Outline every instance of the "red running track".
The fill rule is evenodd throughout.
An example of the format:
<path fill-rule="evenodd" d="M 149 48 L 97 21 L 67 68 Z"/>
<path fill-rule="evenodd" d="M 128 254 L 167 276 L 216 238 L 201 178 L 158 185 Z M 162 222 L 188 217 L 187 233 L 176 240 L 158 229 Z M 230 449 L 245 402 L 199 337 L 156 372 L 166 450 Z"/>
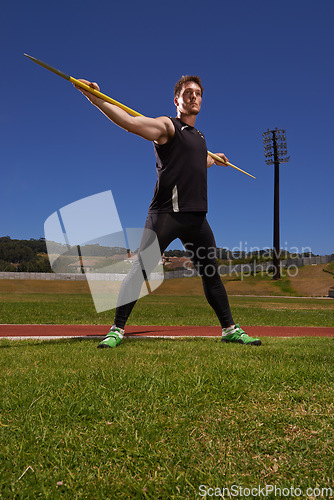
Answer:
<path fill-rule="evenodd" d="M 53 338 L 76 337 L 104 337 L 109 329 L 109 325 L 30 325 L 2 324 L 0 327 L 0 337 L 19 338 Z M 220 337 L 221 333 L 220 327 L 216 326 L 135 326 L 130 325 L 126 327 L 126 337 L 132 338 L 137 337 Z M 243 326 L 243 328 L 250 336 L 257 337 L 334 337 L 334 327 L 298 327 L 284 326 L 280 327 L 266 326 Z"/>

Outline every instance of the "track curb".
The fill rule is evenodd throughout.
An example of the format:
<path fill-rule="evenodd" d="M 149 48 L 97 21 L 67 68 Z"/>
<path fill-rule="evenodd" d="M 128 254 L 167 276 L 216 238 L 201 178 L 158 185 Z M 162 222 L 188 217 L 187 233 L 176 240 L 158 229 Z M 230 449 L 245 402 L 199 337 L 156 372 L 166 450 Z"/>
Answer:
<path fill-rule="evenodd" d="M 88 339 L 97 339 L 105 336 L 109 329 L 109 325 L 65 325 L 13 324 L 0 324 L 0 338 L 23 339 L 33 338 L 38 339 L 47 339 L 84 337 Z M 221 328 L 217 326 L 168 326 L 146 325 L 130 325 L 126 327 L 125 337 L 130 338 L 166 338 L 189 337 L 211 337 L 216 338 L 221 336 Z M 334 327 L 311 327 L 289 326 L 241 326 L 250 336 L 259 337 L 334 337 Z"/>

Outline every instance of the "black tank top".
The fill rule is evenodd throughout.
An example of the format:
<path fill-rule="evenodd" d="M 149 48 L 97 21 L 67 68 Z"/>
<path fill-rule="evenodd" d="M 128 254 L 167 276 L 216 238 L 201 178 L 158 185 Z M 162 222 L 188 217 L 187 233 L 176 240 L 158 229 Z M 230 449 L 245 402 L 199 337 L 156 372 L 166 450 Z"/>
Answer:
<path fill-rule="evenodd" d="M 175 129 L 175 134 L 173 138 L 165 144 L 161 145 L 154 144 L 156 158 L 157 180 L 152 201 L 149 208 L 149 213 L 176 212 L 207 212 L 207 149 L 205 139 L 202 133 L 195 128 L 184 123 L 178 119 L 170 118 L 174 125 Z"/>

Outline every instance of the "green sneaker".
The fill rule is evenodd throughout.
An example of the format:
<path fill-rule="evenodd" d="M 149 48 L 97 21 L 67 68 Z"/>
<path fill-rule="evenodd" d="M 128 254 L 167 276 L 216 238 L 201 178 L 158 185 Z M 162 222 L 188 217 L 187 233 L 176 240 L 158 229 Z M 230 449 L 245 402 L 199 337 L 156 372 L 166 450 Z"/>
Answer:
<path fill-rule="evenodd" d="M 124 330 L 113 325 L 110 330 L 106 337 L 99 343 L 97 347 L 100 348 L 110 348 L 117 347 L 121 343 L 124 336 Z"/>
<path fill-rule="evenodd" d="M 234 328 L 223 331 L 223 333 L 221 341 L 226 343 L 231 342 L 235 343 L 239 343 L 247 345 L 261 345 L 261 340 L 257 338 L 252 338 L 247 335 L 240 326 L 239 324 L 236 324 Z"/>

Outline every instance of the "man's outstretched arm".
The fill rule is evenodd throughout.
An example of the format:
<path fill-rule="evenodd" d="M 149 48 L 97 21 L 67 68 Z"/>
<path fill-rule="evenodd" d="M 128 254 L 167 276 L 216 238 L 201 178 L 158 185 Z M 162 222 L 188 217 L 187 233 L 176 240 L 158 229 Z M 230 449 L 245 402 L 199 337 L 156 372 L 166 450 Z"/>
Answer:
<path fill-rule="evenodd" d="M 132 116 L 122 109 L 114 105 L 109 103 L 87 91 L 77 86 L 75 87 L 86 96 L 92 104 L 96 106 L 102 113 L 114 123 L 120 127 L 130 132 L 140 136 L 147 140 L 156 142 L 158 144 L 164 144 L 173 137 L 175 130 L 171 121 L 166 117 L 151 118 L 143 116 Z M 90 82 L 86 80 L 80 79 L 80 81 L 99 91 L 99 86 L 95 83 Z"/>

